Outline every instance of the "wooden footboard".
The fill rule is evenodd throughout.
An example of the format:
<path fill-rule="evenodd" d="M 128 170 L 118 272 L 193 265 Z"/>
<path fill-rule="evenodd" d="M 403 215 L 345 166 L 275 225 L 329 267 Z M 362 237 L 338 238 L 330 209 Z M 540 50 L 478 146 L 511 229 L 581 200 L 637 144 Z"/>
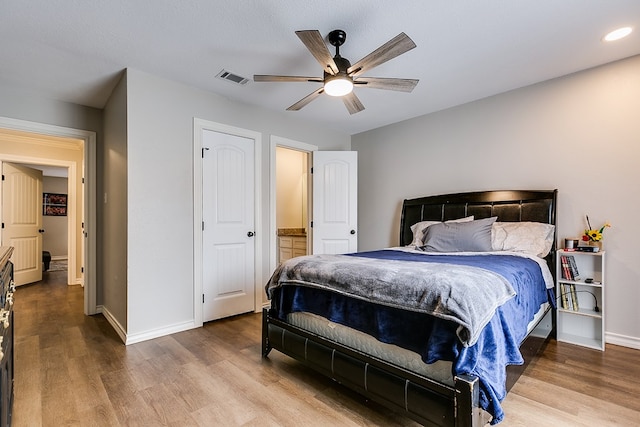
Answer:
<path fill-rule="evenodd" d="M 267 357 L 271 349 L 275 349 L 302 362 L 312 368 L 368 398 L 392 410 L 405 415 L 426 426 L 449 426 L 464 427 L 485 425 L 491 417 L 479 407 L 479 399 L 478 378 L 471 376 L 456 377 L 454 387 L 437 382 L 381 360 L 326 339 L 271 317 L 268 309 L 263 309 L 263 325 L 262 356 Z"/>

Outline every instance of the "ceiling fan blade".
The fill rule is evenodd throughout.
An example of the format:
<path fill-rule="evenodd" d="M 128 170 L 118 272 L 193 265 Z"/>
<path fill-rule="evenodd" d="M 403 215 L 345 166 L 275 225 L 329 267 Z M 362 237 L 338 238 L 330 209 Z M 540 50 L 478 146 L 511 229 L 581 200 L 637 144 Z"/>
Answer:
<path fill-rule="evenodd" d="M 353 91 L 348 94 L 342 97 L 343 102 L 346 107 L 351 115 L 359 112 L 365 109 L 365 108 L 359 99 Z"/>
<path fill-rule="evenodd" d="M 324 79 L 316 77 L 296 76 L 265 75 L 254 75 L 253 79 L 256 82 L 317 82 L 322 83 Z"/>
<path fill-rule="evenodd" d="M 338 68 L 325 43 L 323 38 L 318 30 L 301 30 L 295 32 L 311 53 L 322 66 L 325 71 L 332 75 L 336 75 L 339 71 Z"/>
<path fill-rule="evenodd" d="M 287 108 L 287 111 L 297 111 L 304 107 L 305 106 L 318 97 L 318 96 L 324 92 L 324 87 L 321 87 L 294 104 Z"/>
<path fill-rule="evenodd" d="M 418 79 L 387 78 L 369 77 L 361 77 L 354 81 L 354 85 L 364 88 L 369 88 L 409 92 L 413 90 L 419 81 Z"/>
<path fill-rule="evenodd" d="M 416 47 L 416 43 L 403 32 L 397 36 L 390 40 L 368 55 L 363 58 L 347 69 L 347 73 L 354 78 L 372 68 L 388 61 Z"/>

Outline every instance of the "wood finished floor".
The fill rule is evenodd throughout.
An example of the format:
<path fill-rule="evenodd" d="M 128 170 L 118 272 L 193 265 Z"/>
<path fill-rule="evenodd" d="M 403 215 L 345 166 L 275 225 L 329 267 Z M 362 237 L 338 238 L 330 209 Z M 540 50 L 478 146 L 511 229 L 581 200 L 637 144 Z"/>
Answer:
<path fill-rule="evenodd" d="M 300 365 L 291 359 L 274 351 L 266 361 L 260 358 L 260 315 L 251 314 L 209 323 L 205 327 L 125 347 L 102 315 L 84 317 L 82 287 L 64 285 L 66 272 L 49 272 L 44 282 L 17 288 L 15 307 L 15 377 L 14 426 L 369 426 L 415 426 L 414 422 L 385 410 Z M 502 404 L 507 414 L 501 426 L 640 426 L 640 351 L 609 345 L 605 353 L 551 341 L 538 361 L 528 367 Z"/>

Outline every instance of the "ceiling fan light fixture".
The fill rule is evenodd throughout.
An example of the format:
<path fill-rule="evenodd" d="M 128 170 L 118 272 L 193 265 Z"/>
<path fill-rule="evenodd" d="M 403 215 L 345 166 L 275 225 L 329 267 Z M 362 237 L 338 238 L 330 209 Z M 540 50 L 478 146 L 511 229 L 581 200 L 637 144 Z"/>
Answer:
<path fill-rule="evenodd" d="M 418 82 L 418 79 L 400 79 L 394 78 L 360 77 L 360 75 L 377 66 L 387 62 L 416 47 L 415 43 L 404 33 L 399 34 L 358 61 L 352 66 L 349 60 L 340 56 L 339 48 L 346 41 L 346 32 L 342 30 L 334 30 L 329 33 L 328 38 L 330 44 L 335 47 L 335 56 L 331 56 L 324 39 L 318 30 L 300 30 L 295 33 L 321 66 L 323 70 L 323 78 L 285 75 L 254 75 L 254 82 L 305 82 L 322 83 L 322 86 L 287 108 L 287 112 L 299 110 L 324 93 L 334 97 L 341 97 L 344 104 L 350 114 L 354 114 L 364 110 L 364 106 L 353 90 L 356 83 L 360 88 L 366 87 L 407 92 L 411 92 Z"/>
<path fill-rule="evenodd" d="M 326 77 L 324 84 L 324 90 L 326 94 L 331 96 L 338 97 L 346 95 L 352 92 L 353 88 L 353 82 L 348 76 L 342 75 L 335 75 L 337 76 Z"/>

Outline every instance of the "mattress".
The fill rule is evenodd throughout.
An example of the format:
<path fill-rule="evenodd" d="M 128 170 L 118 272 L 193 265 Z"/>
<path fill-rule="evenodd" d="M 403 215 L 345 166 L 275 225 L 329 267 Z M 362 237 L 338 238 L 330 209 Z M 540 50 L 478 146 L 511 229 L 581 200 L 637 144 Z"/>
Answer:
<path fill-rule="evenodd" d="M 287 314 L 287 322 L 295 326 L 338 343 L 388 362 L 412 372 L 444 384 L 453 386 L 452 367 L 452 361 L 439 361 L 429 364 L 424 363 L 419 354 L 392 344 L 384 343 L 367 334 L 340 324 L 332 322 L 321 316 L 306 312 L 296 312 Z M 548 302 L 544 303 L 533 319 L 528 325 L 527 334 L 536 334 L 536 327 L 544 316 L 549 306 Z"/>

